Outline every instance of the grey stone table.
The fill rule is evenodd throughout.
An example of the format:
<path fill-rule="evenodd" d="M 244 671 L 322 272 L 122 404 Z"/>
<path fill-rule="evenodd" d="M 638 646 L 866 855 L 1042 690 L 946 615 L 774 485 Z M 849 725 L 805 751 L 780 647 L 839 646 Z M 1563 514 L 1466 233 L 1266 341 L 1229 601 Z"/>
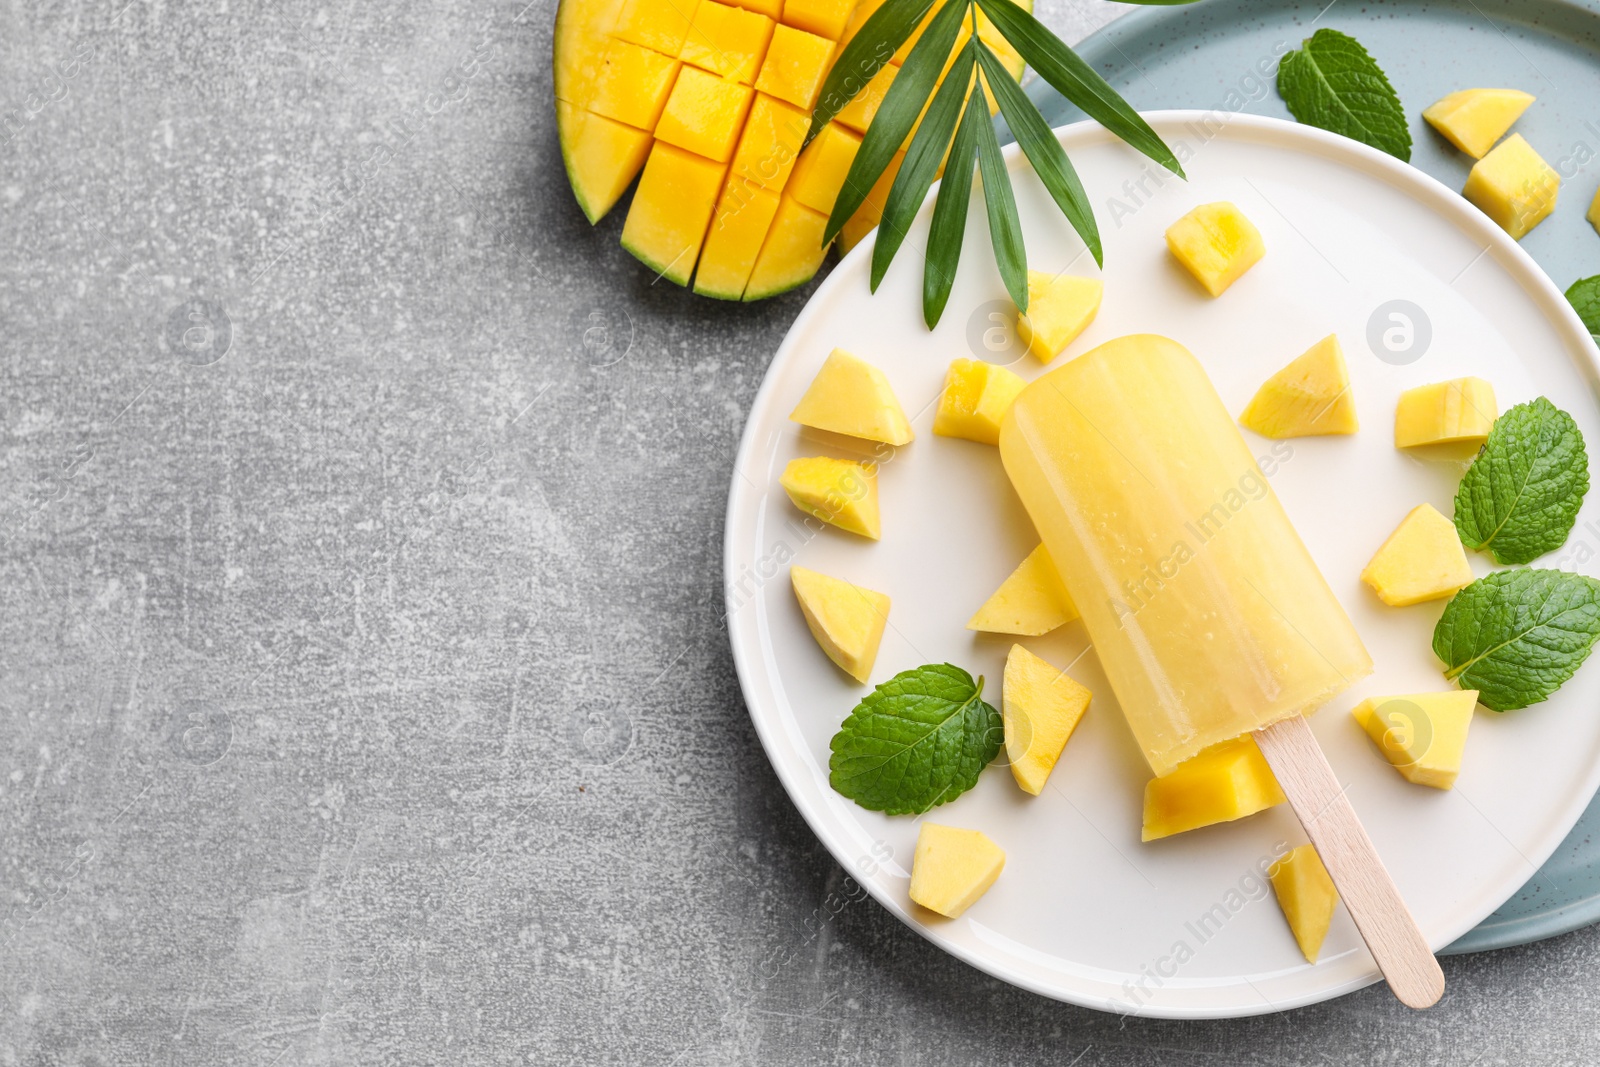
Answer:
<path fill-rule="evenodd" d="M 547 65 L 554 0 L 420 0 L 319 6 L 300 0 L 36 0 L 0 9 L 0 895 L 0 1065 L 569 1063 L 1592 1064 L 1600 1055 L 1593 1004 L 1600 931 L 1445 964 L 1451 992 L 1434 1012 L 1411 1016 L 1378 989 L 1291 1014 L 1212 1025 L 1119 1020 L 1015 991 L 952 960 L 855 892 L 779 788 L 746 719 L 719 619 L 721 521 L 736 435 L 765 367 L 806 292 L 749 308 L 705 302 L 661 283 L 616 247 L 621 218 L 588 228 L 563 185 Z M 1068 1 L 1043 8 L 1062 33 L 1076 37 L 1116 13 L 1110 5 Z"/>

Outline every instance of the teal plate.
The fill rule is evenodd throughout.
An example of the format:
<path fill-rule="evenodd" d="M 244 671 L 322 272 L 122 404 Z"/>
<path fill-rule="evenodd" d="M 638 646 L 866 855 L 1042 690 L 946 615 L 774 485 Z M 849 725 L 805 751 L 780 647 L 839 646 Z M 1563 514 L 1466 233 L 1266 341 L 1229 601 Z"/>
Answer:
<path fill-rule="evenodd" d="M 1600 176 L 1600 4 L 1548 0 L 1442 0 L 1435 2 L 1205 0 L 1193 6 L 1137 8 L 1077 45 L 1077 51 L 1139 109 L 1194 108 L 1291 118 L 1275 90 L 1275 60 L 1317 29 L 1330 26 L 1359 38 L 1387 72 L 1412 118 L 1413 164 L 1451 187 L 1462 187 L 1472 161 L 1437 135 L 1419 116 L 1424 107 L 1451 91 L 1471 87 L 1512 87 L 1534 93 L 1539 99 L 1515 126 L 1562 175 L 1563 191 L 1555 213 L 1522 243 L 1559 287 L 1600 272 L 1600 238 L 1584 218 Z M 1446 950 L 1455 953 L 1503 948 L 1551 937 L 1600 921 L 1600 802 L 1594 802 L 1543 868 L 1493 915 Z M 1054 127 L 1085 117 L 1042 81 L 1034 80 L 1028 92 Z M 1095 206 L 1102 220 L 1114 216 L 1110 197 Z M 1130 207 L 1138 189 L 1111 192 Z"/>

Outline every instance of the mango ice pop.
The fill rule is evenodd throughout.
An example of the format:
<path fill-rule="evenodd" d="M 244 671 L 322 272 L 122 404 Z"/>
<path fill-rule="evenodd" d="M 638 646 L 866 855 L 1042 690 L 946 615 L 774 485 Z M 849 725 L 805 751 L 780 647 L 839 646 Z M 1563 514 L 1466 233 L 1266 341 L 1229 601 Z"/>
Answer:
<path fill-rule="evenodd" d="M 1003 423 L 999 443 L 1004 466 L 1058 568 L 1139 745 L 1158 777 L 1204 749 L 1316 707 L 1372 669 L 1372 661 L 1347 615 L 1319 571 L 1198 361 L 1184 347 L 1162 336 L 1138 335 L 1112 340 L 1037 380 L 1019 395 Z"/>

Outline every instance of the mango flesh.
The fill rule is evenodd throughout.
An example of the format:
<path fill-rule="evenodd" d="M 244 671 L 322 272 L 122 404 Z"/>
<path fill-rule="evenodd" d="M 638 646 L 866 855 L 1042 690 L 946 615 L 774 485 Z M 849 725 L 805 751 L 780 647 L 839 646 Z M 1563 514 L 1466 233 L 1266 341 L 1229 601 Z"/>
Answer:
<path fill-rule="evenodd" d="M 1451 596 L 1472 581 L 1474 576 L 1454 523 L 1430 505 L 1422 504 L 1413 509 L 1383 543 L 1361 574 L 1361 580 L 1371 586 L 1385 605 L 1400 607 Z"/>
<path fill-rule="evenodd" d="M 866 683 L 872 671 L 890 609 L 890 598 L 884 594 L 795 565 L 791 570 L 792 586 L 809 629 L 829 659 L 859 683 Z"/>
<path fill-rule="evenodd" d="M 1232 202 L 1217 202 L 1198 206 L 1174 223 L 1165 233 L 1170 252 L 1213 297 L 1218 297 L 1264 256 L 1265 248 L 1260 232 Z"/>
<path fill-rule="evenodd" d="M 1027 313 L 1018 315 L 1017 330 L 1028 349 L 1041 363 L 1049 363 L 1095 319 L 1102 301 L 1103 285 L 1100 279 L 1079 277 L 1029 270 L 1028 275 L 1029 307 Z"/>
<path fill-rule="evenodd" d="M 880 106 L 899 67 L 891 61 L 827 127 L 798 188 L 787 190 L 820 87 L 846 41 L 878 7 L 881 0 L 625 0 L 559 0 L 554 37 L 554 78 L 559 134 L 569 182 L 590 223 L 599 222 L 646 167 L 653 143 L 662 141 L 716 164 L 733 160 L 728 180 L 741 188 L 733 194 L 720 184 L 711 196 L 719 238 L 690 241 L 706 198 L 696 194 L 680 208 L 656 196 L 636 196 L 630 212 L 650 216 L 632 227 L 624 246 L 668 279 L 719 299 L 758 300 L 808 282 L 826 257 L 821 237 L 859 139 Z M 839 235 L 846 250 L 876 227 L 898 166 L 898 156 Z M 979 32 L 1016 77 L 1023 72 L 1020 57 L 1000 40 L 987 18 L 979 17 Z M 679 221 L 664 217 L 679 211 L 692 217 Z M 955 53 L 971 31 L 964 27 Z"/>
<path fill-rule="evenodd" d="M 1284 802 L 1285 797 L 1253 737 L 1247 736 L 1221 744 L 1183 762 L 1166 775 L 1148 781 L 1145 792 L 1142 840 L 1147 842 L 1209 825 L 1236 820 Z"/>
<path fill-rule="evenodd" d="M 935 435 L 966 439 L 991 445 L 997 445 L 1001 421 L 1015 398 L 1028 385 L 1024 379 L 1005 368 L 979 360 L 957 358 L 949 367 L 933 425 Z"/>
<path fill-rule="evenodd" d="M 1509 129 L 1534 101 L 1535 97 L 1522 91 L 1510 89 L 1466 89 L 1449 94 L 1424 110 L 1423 117 L 1450 142 L 1475 159 L 1482 158 Z"/>
<path fill-rule="evenodd" d="M 1587 219 L 1596 230 L 1600 234 L 1600 189 L 1596 194 L 1587 214 Z"/>
<path fill-rule="evenodd" d="M 1240 424 L 1264 436 L 1277 439 L 1302 436 L 1352 434 L 1358 431 L 1358 421 L 1344 357 L 1336 335 L 1329 335 L 1277 372 L 1262 385 L 1241 416 Z"/>
<path fill-rule="evenodd" d="M 1046 547 L 1041 543 L 1019 565 L 966 624 L 969 630 L 1025 636 L 1040 636 L 1078 617 L 1078 611 L 1060 580 Z"/>
<path fill-rule="evenodd" d="M 825 215 L 830 214 L 861 143 L 861 137 L 836 123 L 829 123 L 802 152 L 795 165 L 788 187 L 789 194 L 802 204 Z"/>
<path fill-rule="evenodd" d="M 958 917 L 983 895 L 998 877 L 1005 863 L 1005 852 L 982 832 L 923 822 L 914 853 L 909 895 L 914 903 L 950 918 Z"/>
<path fill-rule="evenodd" d="M 1521 239 L 1547 217 L 1556 208 L 1561 178 L 1520 134 L 1513 134 L 1473 165 L 1462 194 L 1515 239 Z"/>
<path fill-rule="evenodd" d="M 1268 871 L 1281 910 L 1302 953 L 1308 962 L 1314 964 L 1317 960 L 1339 898 L 1333 882 L 1314 847 L 1310 844 L 1304 844 L 1292 850 Z"/>
<path fill-rule="evenodd" d="M 802 425 L 896 446 L 903 445 L 913 440 L 913 432 L 887 378 L 879 368 L 842 349 L 835 348 L 828 357 L 789 418 Z"/>
<path fill-rule="evenodd" d="M 881 533 L 875 465 L 823 457 L 791 459 L 780 478 L 780 483 L 796 507 L 818 519 L 875 541 Z"/>
<path fill-rule="evenodd" d="M 727 168 L 722 164 L 659 141 L 652 148 L 622 232 L 621 244 L 662 277 L 686 286 L 708 229 Z"/>
<path fill-rule="evenodd" d="M 1491 384 L 1481 378 L 1465 377 L 1416 387 L 1403 393 L 1397 404 L 1395 419 L 1395 444 L 1399 449 L 1446 444 L 1481 446 L 1485 441 L 1498 415 L 1497 401 Z"/>
<path fill-rule="evenodd" d="M 1090 704 L 1091 692 L 1060 670 L 1020 645 L 1013 645 L 1004 670 L 1002 712 L 1006 751 L 1013 775 L 1020 788 L 1038 796 L 1070 737 Z"/>
<path fill-rule="evenodd" d="M 1444 790 L 1451 790 L 1459 773 L 1479 690 L 1453 690 L 1442 692 L 1368 698 L 1352 710 L 1352 716 L 1401 775 L 1412 783 Z"/>

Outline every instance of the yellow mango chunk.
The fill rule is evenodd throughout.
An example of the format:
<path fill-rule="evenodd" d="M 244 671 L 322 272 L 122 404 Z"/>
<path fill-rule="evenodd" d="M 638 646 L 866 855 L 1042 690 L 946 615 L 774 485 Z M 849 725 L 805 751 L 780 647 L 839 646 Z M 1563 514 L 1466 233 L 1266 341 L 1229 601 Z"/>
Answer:
<path fill-rule="evenodd" d="M 1219 296 L 1264 255 L 1265 247 L 1259 231 L 1235 205 L 1229 202 L 1216 202 L 1198 206 L 1173 224 L 1166 232 L 1166 240 L 1171 253 L 1213 297 Z"/>
<path fill-rule="evenodd" d="M 880 369 L 844 350 L 835 348 L 830 354 L 789 418 L 802 425 L 896 446 L 910 443 L 913 433 L 887 378 Z"/>
<path fill-rule="evenodd" d="M 1277 805 L 1286 799 L 1253 737 L 1248 735 L 1216 746 L 1184 762 L 1166 775 L 1149 780 L 1145 789 L 1142 840 L 1147 842 L 1213 824 L 1236 820 Z"/>
<path fill-rule="evenodd" d="M 1600 189 L 1596 194 L 1587 214 L 1588 220 L 1598 233 L 1600 233 Z"/>
<path fill-rule="evenodd" d="M 776 21 L 780 16 L 782 7 L 782 0 L 732 0 L 736 5 L 753 12 L 761 14 Z"/>
<path fill-rule="evenodd" d="M 656 139 L 721 163 L 730 161 L 754 94 L 749 87 L 693 67 L 683 67 L 668 98 L 655 130 Z"/>
<path fill-rule="evenodd" d="M 1395 446 L 1401 448 L 1457 443 L 1477 447 L 1484 443 L 1498 415 L 1497 401 L 1491 384 L 1481 378 L 1464 377 L 1417 387 L 1403 392 L 1397 404 L 1395 419 Z"/>
<path fill-rule="evenodd" d="M 621 236 L 621 245 L 660 275 L 680 285 L 687 285 L 712 216 L 727 168 L 722 164 L 658 141 L 653 147 L 633 199 Z"/>
<path fill-rule="evenodd" d="M 562 138 L 562 152 L 570 184 L 587 218 L 593 223 L 605 215 L 626 190 L 645 163 L 652 144 L 651 132 L 634 128 L 558 99 L 559 122 L 571 134 Z"/>
<path fill-rule="evenodd" d="M 1462 194 L 1515 239 L 1521 239 L 1547 217 L 1557 205 L 1560 177 L 1520 134 L 1513 134 L 1473 165 Z"/>
<path fill-rule="evenodd" d="M 958 917 L 989 889 L 998 877 L 1005 863 L 1005 852 L 982 832 L 923 822 L 914 854 L 909 896 L 914 903 L 950 918 Z"/>
<path fill-rule="evenodd" d="M 1534 101 L 1535 97 L 1522 91 L 1510 89 L 1466 89 L 1449 94 L 1423 111 L 1423 118 L 1454 145 L 1476 159 L 1482 158 L 1509 129 Z"/>
<path fill-rule="evenodd" d="M 1040 636 L 1080 616 L 1079 612 L 1061 582 L 1046 547 L 1042 543 L 1027 556 L 967 623 L 968 630 L 1026 636 Z"/>
<path fill-rule="evenodd" d="M 1281 910 L 1300 949 L 1307 961 L 1314 964 L 1317 960 L 1339 898 L 1335 886 L 1313 845 L 1305 844 L 1294 849 L 1273 865 L 1268 874 Z"/>
<path fill-rule="evenodd" d="M 809 112 L 814 105 L 832 58 L 834 43 L 829 39 L 788 26 L 778 25 L 774 30 L 755 87 L 761 91 Z"/>
<path fill-rule="evenodd" d="M 744 185 L 765 189 L 775 194 L 781 191 L 789 179 L 809 125 L 806 112 L 759 92 L 755 96 L 731 165 L 733 177 Z"/>
<path fill-rule="evenodd" d="M 833 662 L 858 682 L 867 682 L 876 658 L 890 608 L 890 598 L 886 595 L 798 566 L 791 567 L 792 585 L 807 625 L 819 645 Z"/>
<path fill-rule="evenodd" d="M 875 465 L 825 457 L 791 459 L 780 478 L 780 483 L 796 506 L 804 512 L 847 531 L 875 540 L 881 533 Z"/>
<path fill-rule="evenodd" d="M 1474 715 L 1479 690 L 1452 690 L 1443 692 L 1369 698 L 1353 709 L 1352 716 L 1401 775 L 1413 783 L 1443 790 L 1451 789 L 1459 773 L 1467 736 Z"/>
<path fill-rule="evenodd" d="M 1474 576 L 1454 523 L 1429 504 L 1422 504 L 1413 509 L 1383 543 L 1361 574 L 1361 580 L 1370 585 L 1385 604 L 1398 607 L 1451 596 L 1472 581 Z"/>
<path fill-rule="evenodd" d="M 784 24 L 836 41 L 843 33 L 856 5 L 856 0 L 784 0 L 782 19 Z"/>
<path fill-rule="evenodd" d="M 800 203 L 824 215 L 830 213 L 861 143 L 861 138 L 837 123 L 829 122 L 801 153 L 793 169 L 786 192 Z"/>
<path fill-rule="evenodd" d="M 1004 670 L 1002 713 L 1006 751 L 1015 780 L 1026 793 L 1038 795 L 1091 700 L 1090 691 L 1058 669 L 1020 645 L 1013 645 Z"/>
<path fill-rule="evenodd" d="M 588 106 L 591 111 L 637 129 L 652 129 L 658 120 L 681 66 L 675 58 L 629 42 L 612 39 L 607 45 Z"/>
<path fill-rule="evenodd" d="M 763 189 L 746 187 L 735 181 L 729 181 L 725 187 L 699 260 L 695 276 L 694 291 L 699 294 L 723 300 L 740 300 L 764 239 L 778 208 L 779 197 Z"/>
<path fill-rule="evenodd" d="M 1242 425 L 1270 439 L 1317 435 L 1355 434 L 1358 429 L 1358 421 L 1345 360 L 1337 336 L 1329 335 L 1273 375 L 1260 388 L 1239 419 Z"/>
<path fill-rule="evenodd" d="M 611 29 L 612 36 L 669 56 L 677 55 L 685 40 L 700 0 L 625 0 Z"/>
<path fill-rule="evenodd" d="M 888 92 L 899 69 L 892 64 L 886 64 L 878 72 L 860 91 L 856 96 L 837 113 L 836 120 L 859 134 L 865 134 Z"/>
<path fill-rule="evenodd" d="M 802 285 L 814 276 L 826 252 L 822 239 L 826 228 L 827 216 L 806 207 L 784 193 L 746 287 L 744 301 L 763 299 Z"/>
<path fill-rule="evenodd" d="M 997 446 L 1001 421 L 1015 398 L 1028 385 L 1024 379 L 1007 369 L 981 360 L 958 358 L 949 367 L 933 425 L 935 435 L 965 439 Z"/>
<path fill-rule="evenodd" d="M 1019 314 L 1017 324 L 1018 334 L 1033 355 L 1043 363 L 1049 363 L 1095 319 L 1102 301 L 1103 284 L 1100 279 L 1071 276 L 1030 270 L 1028 274 L 1029 308 L 1025 314 Z"/>
<path fill-rule="evenodd" d="M 753 84 L 775 25 L 773 20 L 760 14 L 709 0 L 702 0 L 696 12 L 678 57 L 686 63 L 745 85 Z"/>

